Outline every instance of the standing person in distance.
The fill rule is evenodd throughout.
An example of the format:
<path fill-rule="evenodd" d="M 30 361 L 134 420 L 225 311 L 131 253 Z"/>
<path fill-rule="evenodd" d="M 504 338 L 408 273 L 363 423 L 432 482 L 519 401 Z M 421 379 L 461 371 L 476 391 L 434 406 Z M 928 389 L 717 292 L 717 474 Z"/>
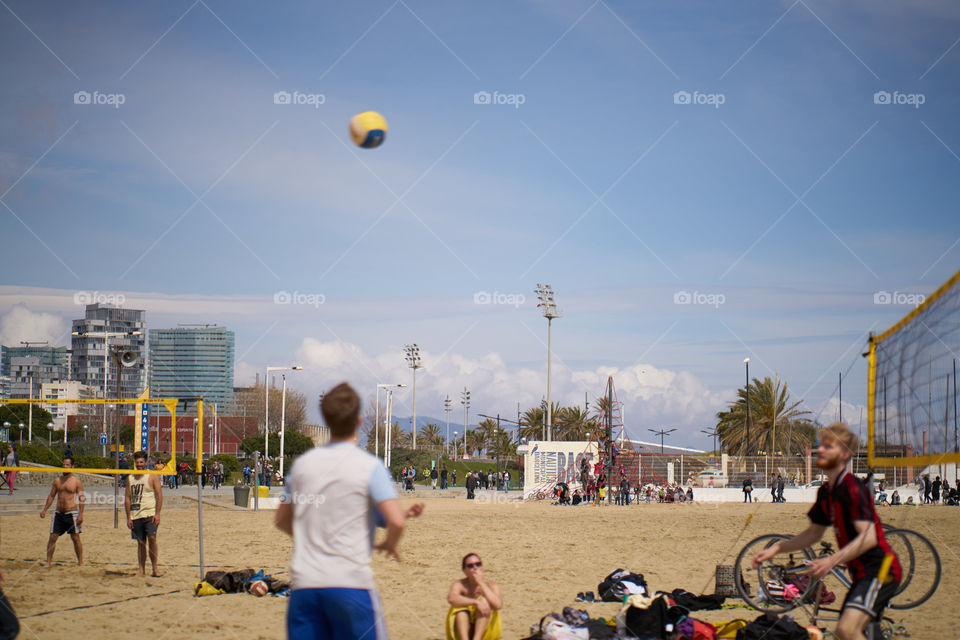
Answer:
<path fill-rule="evenodd" d="M 827 476 L 828 481 L 819 488 L 816 502 L 808 513 L 811 524 L 802 532 L 789 540 L 775 544 L 757 553 L 753 560 L 754 568 L 778 554 L 801 550 L 816 545 L 830 525 L 834 527 L 839 549 L 833 554 L 810 561 L 806 572 L 814 579 L 822 578 L 838 565 L 845 564 L 852 578 L 853 583 L 843 603 L 835 634 L 839 640 L 866 640 L 864 633 L 871 620 L 878 619 L 899 586 L 901 571 L 898 559 L 887 543 L 869 491 L 864 483 L 845 468 L 857 446 L 857 438 L 844 423 L 835 423 L 819 431 L 816 464 Z M 887 556 L 892 556 L 887 581 L 880 580 L 881 567 Z"/>
<path fill-rule="evenodd" d="M 303 454 L 292 467 L 275 520 L 277 528 L 293 537 L 293 552 L 291 560 L 292 591 L 287 612 L 287 634 L 290 639 L 308 638 L 346 640 L 380 640 L 388 637 L 370 562 L 373 548 L 386 552 L 400 562 L 399 543 L 407 518 L 419 516 L 424 505 L 416 504 L 404 512 L 388 472 L 380 460 L 357 446 L 357 429 L 362 420 L 359 395 L 348 384 L 341 383 L 322 396 L 321 412 L 331 434 L 330 442 Z M 376 523 L 387 528 L 386 538 L 380 544 L 373 545 Z"/>
<path fill-rule="evenodd" d="M 4 459 L 4 466 L 11 467 L 19 467 L 19 459 L 13 444 L 9 442 L 8 447 L 8 451 Z M 14 484 L 17 471 L 10 470 L 5 472 L 6 474 L 6 481 L 8 488 L 9 494 L 12 495 L 14 490 Z"/>
<path fill-rule="evenodd" d="M 158 552 L 157 533 L 163 501 L 161 480 L 159 475 L 151 474 L 131 474 L 125 493 L 125 509 L 127 520 L 127 525 L 131 532 L 131 538 L 137 541 L 138 549 L 138 575 L 144 575 L 148 551 L 152 570 L 151 577 L 162 577 L 158 570 Z M 134 455 L 134 468 L 139 471 L 146 470 L 147 454 L 138 450 Z"/>

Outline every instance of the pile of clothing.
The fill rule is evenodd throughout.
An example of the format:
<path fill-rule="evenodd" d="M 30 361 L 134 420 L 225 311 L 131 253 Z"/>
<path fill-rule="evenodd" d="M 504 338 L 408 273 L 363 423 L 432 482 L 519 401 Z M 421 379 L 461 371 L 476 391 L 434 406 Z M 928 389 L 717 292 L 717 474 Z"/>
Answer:
<path fill-rule="evenodd" d="M 251 584 L 258 581 L 262 581 L 266 584 L 271 595 L 290 596 L 289 584 L 270 575 L 265 574 L 263 570 L 244 569 L 230 572 L 220 571 L 208 571 L 204 576 L 203 581 L 196 583 L 194 592 L 195 596 L 214 595 L 226 593 L 247 593 Z"/>
<path fill-rule="evenodd" d="M 543 617 L 537 625 L 532 625 L 530 629 L 531 634 L 524 640 L 614 640 L 618 637 L 614 621 L 601 618 L 591 619 L 586 611 L 565 607 L 562 614 L 551 613 Z"/>

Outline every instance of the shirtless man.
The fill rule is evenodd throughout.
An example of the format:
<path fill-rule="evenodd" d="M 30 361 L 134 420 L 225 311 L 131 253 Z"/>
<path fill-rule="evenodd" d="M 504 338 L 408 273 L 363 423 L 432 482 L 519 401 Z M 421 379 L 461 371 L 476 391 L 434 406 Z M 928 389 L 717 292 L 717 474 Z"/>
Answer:
<path fill-rule="evenodd" d="M 160 520 L 159 516 L 162 508 L 162 487 L 159 475 L 132 474 L 126 488 L 125 499 L 125 508 L 128 527 L 131 531 L 131 537 L 138 542 L 138 575 L 144 575 L 148 548 L 153 577 L 161 577 L 157 567 L 158 557 L 157 530 Z M 142 471 L 146 469 L 147 457 L 145 452 L 139 451 L 134 454 L 134 466 L 136 470 Z"/>
<path fill-rule="evenodd" d="M 499 611 L 504 604 L 499 586 L 484 577 L 482 563 L 478 555 L 471 553 L 462 558 L 462 569 L 466 577 L 452 583 L 448 596 L 448 601 L 455 616 L 453 622 L 456 640 L 479 640 L 486 637 L 500 638 Z M 493 627 L 493 633 L 485 635 L 489 626 Z"/>
<path fill-rule="evenodd" d="M 46 566 L 51 566 L 53 555 L 57 540 L 62 534 L 70 533 L 79 566 L 83 563 L 83 551 L 80 536 L 85 499 L 82 481 L 67 470 L 59 477 L 54 480 L 45 505 L 39 515 L 43 519 L 56 496 L 57 504 L 51 526 L 50 535 L 47 543 Z M 63 461 L 63 467 L 68 469 L 73 467 L 73 459 L 66 456 Z"/>

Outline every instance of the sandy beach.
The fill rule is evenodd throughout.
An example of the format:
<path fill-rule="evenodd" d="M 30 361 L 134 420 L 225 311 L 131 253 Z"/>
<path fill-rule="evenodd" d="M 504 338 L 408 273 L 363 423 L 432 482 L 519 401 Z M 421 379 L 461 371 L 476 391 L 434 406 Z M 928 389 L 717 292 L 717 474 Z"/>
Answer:
<path fill-rule="evenodd" d="M 762 533 L 798 531 L 805 526 L 808 504 L 634 505 L 627 507 L 558 507 L 545 503 L 519 503 L 496 499 L 474 502 L 459 498 L 430 496 L 422 519 L 410 521 L 402 545 L 403 563 L 378 557 L 374 564 L 390 634 L 395 639 L 442 639 L 448 585 L 460 576 L 459 560 L 467 551 L 481 554 L 488 577 L 500 583 L 505 599 L 504 638 L 522 638 L 544 614 L 574 604 L 594 615 L 613 615 L 617 605 L 574 603 L 576 592 L 596 589 L 599 581 L 614 568 L 625 568 L 644 574 L 652 590 L 684 589 L 712 594 L 715 565 L 732 563 L 743 543 Z M 154 637 L 283 638 L 287 599 L 234 594 L 197 598 L 191 594 L 199 573 L 196 507 L 174 506 L 165 509 L 159 535 L 162 578 L 136 577 L 136 547 L 125 527 L 115 531 L 111 511 L 89 510 L 84 523 L 85 566 L 77 567 L 69 538 L 60 538 L 53 568 L 40 566 L 50 521 L 25 514 L 0 519 L 0 564 L 6 576 L 4 589 L 22 622 L 21 638 L 112 637 L 130 633 Z M 960 511 L 945 507 L 907 508 L 886 508 L 880 513 L 885 522 L 919 531 L 935 542 L 943 562 L 943 581 L 931 601 L 913 611 L 887 611 L 893 619 L 904 622 L 912 637 L 927 640 L 956 637 L 954 597 L 960 586 L 960 529 L 955 525 Z M 206 569 L 256 568 L 286 579 L 291 541 L 272 527 L 273 511 L 250 512 L 204 507 Z M 703 612 L 702 619 L 717 620 L 757 617 L 750 609 Z"/>

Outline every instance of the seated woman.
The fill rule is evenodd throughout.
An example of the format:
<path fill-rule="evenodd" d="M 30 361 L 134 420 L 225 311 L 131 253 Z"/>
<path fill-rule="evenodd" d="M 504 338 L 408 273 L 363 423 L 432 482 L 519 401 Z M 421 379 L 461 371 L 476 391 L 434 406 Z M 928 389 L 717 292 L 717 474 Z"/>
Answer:
<path fill-rule="evenodd" d="M 502 626 L 499 613 L 503 603 L 499 585 L 483 577 L 482 563 L 478 555 L 470 552 L 462 560 L 462 569 L 466 577 L 452 583 L 448 596 L 450 607 L 446 620 L 446 640 L 500 640 L 502 633 Z"/>
<path fill-rule="evenodd" d="M 899 494 L 897 490 L 894 490 L 891 497 L 890 504 L 893 506 L 897 506 L 901 505 L 901 499 Z"/>

